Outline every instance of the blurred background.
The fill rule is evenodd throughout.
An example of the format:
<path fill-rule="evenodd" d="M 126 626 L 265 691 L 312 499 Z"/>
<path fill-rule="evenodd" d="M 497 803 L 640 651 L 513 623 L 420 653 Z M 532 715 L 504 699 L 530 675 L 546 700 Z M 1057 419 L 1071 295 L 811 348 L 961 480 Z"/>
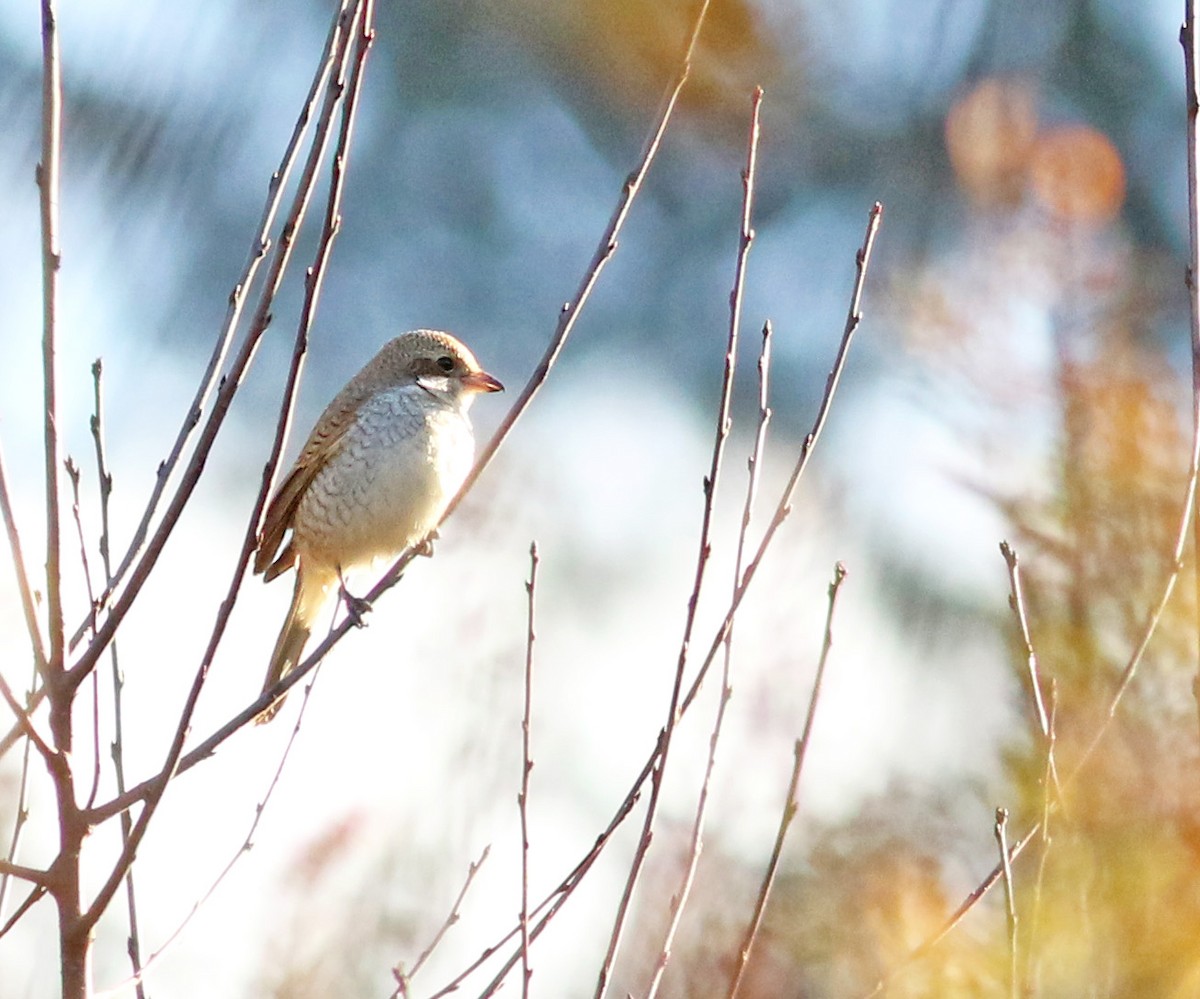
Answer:
<path fill-rule="evenodd" d="M 817 657 L 834 561 L 849 569 L 792 837 L 743 996 L 858 996 L 931 932 L 994 863 L 993 809 L 1008 806 L 1016 831 L 1043 814 L 1046 763 L 997 543 L 1008 538 L 1022 558 L 1034 638 L 1056 719 L 1059 773 L 1069 775 L 1098 726 L 1168 571 L 1188 455 L 1187 226 L 1181 4 L 1164 0 L 813 2 L 714 0 L 679 112 L 610 265 L 546 387 L 437 546 L 330 656 L 254 846 L 150 974 L 151 991 L 176 996 L 383 996 L 433 937 L 474 859 L 492 847 L 455 926 L 413 986 L 430 994 L 515 925 L 520 885 L 520 732 L 529 542 L 541 548 L 530 805 L 531 891 L 540 900 L 592 845 L 648 755 L 664 719 L 692 575 L 726 336 L 752 87 L 766 89 L 732 439 L 716 510 L 714 556 L 694 648 L 706 648 L 727 603 L 756 409 L 755 364 L 763 321 L 774 322 L 770 440 L 752 538 L 763 528 L 814 414 L 839 340 L 870 204 L 886 206 L 858 339 L 825 438 L 737 624 L 727 719 L 698 883 L 663 986 L 667 996 L 722 995 L 780 815 Z M 337 239 L 299 400 L 296 436 L 388 336 L 423 325 L 456 331 L 511 391 L 474 407 L 479 436 L 490 432 L 540 356 L 602 233 L 678 63 L 694 7 L 671 0 L 420 0 L 380 6 Z M 210 351 L 329 26 L 328 3 L 111 1 L 60 7 L 65 82 L 60 387 L 63 446 L 84 469 L 81 520 L 93 544 L 98 524 L 89 431 L 92 360 L 103 357 L 116 541 L 127 541 Z M 1193 587 L 1185 579 L 1102 751 L 1062 793 L 1050 850 L 1032 849 L 1018 867 L 1022 973 L 1031 995 L 1187 995 L 1200 989 Z M 161 759 L 232 569 L 269 445 L 302 288 L 298 269 L 156 579 L 122 629 L 129 769 L 140 778 Z M 36 4 L 0 0 L 0 345 L 0 433 L 31 567 L 41 564 L 40 266 L 35 166 L 39 157 L 40 39 Z M 172 787 L 139 859 L 144 954 L 158 949 L 243 843 L 299 710 L 294 696 L 281 723 L 243 733 Z M 643 992 L 680 875 L 720 684 L 713 678 L 680 729 L 651 858 L 611 994 Z M 636 834 L 631 823 L 533 951 L 533 995 L 590 996 Z M 254 697 L 290 593 L 248 580 L 194 723 L 202 736 Z M 941 948 L 895 980 L 890 995 L 1005 995 L 1008 948 L 1000 900 L 988 900 Z M 44 902 L 0 944 L 4 996 L 47 996 L 55 991 L 53 911 Z M 0 572 L 0 666 L 14 686 L 27 684 L 27 654 L 12 572 Z M 126 977 L 124 913 L 116 904 L 97 937 L 98 986 Z M 26 864 L 52 860 L 52 792 L 34 787 Z M 0 763 L 0 828 L 10 829 L 20 768 L 16 752 Z M 104 858 L 117 833 L 102 827 L 92 848 Z M 298 262 L 312 259 L 315 228 L 299 242 Z"/>

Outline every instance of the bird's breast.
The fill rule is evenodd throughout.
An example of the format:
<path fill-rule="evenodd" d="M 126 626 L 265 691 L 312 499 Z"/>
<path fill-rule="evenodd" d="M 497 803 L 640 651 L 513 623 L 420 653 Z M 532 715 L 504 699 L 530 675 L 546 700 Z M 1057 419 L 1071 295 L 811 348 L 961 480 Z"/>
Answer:
<path fill-rule="evenodd" d="M 293 529 L 300 556 L 345 568 L 393 556 L 425 536 L 438 523 L 447 503 L 461 485 L 473 460 L 474 443 L 470 423 L 461 408 L 430 395 L 418 386 L 409 385 L 380 392 L 361 405 L 355 421 L 315 477 L 298 506 Z"/>

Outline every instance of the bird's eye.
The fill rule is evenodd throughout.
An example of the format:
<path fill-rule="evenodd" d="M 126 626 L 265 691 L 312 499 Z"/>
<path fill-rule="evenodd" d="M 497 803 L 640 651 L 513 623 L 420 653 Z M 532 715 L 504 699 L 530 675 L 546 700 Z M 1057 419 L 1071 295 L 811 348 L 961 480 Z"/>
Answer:
<path fill-rule="evenodd" d="M 444 372 L 448 373 L 454 370 L 455 364 L 454 360 L 449 356 L 440 356 L 436 362 L 439 368 Z"/>

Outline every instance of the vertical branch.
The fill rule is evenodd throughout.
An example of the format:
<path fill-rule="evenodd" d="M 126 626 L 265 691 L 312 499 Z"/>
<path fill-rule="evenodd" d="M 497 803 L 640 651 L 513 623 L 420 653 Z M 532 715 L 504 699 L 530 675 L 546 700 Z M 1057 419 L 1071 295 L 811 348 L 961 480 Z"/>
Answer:
<path fill-rule="evenodd" d="M 678 709 L 681 716 L 691 704 L 709 667 L 723 645 L 725 634 L 776 534 L 790 513 L 792 498 L 828 418 L 855 334 L 862 320 L 861 302 L 874 245 L 882 219 L 883 206 L 877 201 L 869 211 L 866 231 L 855 258 L 856 272 L 841 340 L 811 429 L 804 442 L 790 477 L 779 497 L 773 517 L 748 565 L 688 693 Z M 531 940 L 553 918 L 590 870 L 618 827 L 624 822 L 638 801 L 647 780 L 651 779 L 660 757 L 661 734 L 658 742 L 607 826 L 588 852 L 536 908 L 535 912 L 545 912 L 531 932 Z M 430 998 L 437 999 L 451 994 L 500 947 L 518 935 L 520 928 L 514 927 L 499 942 L 488 948 L 473 962 Z M 218 744 L 224 736 L 218 732 L 187 755 L 184 766 L 197 761 Z M 480 998 L 493 994 L 519 957 L 519 950 L 511 955 Z M 368 598 L 373 600 L 379 595 L 373 591 Z M 1018 851 L 1022 843 L 1013 848 Z"/>
<path fill-rule="evenodd" d="M 282 268 L 290 255 L 291 241 L 303 218 L 316 181 L 317 168 L 327 148 L 334 112 L 342 100 L 342 122 L 335 158 L 345 162 L 366 58 L 373 41 L 373 0 L 360 0 L 349 14 L 339 54 L 339 71 L 328 91 L 301 186 L 287 225 L 286 251 L 276 260 L 249 337 L 238 360 L 242 371 L 248 363 L 257 337 L 265 330 L 268 319 L 267 305 L 282 277 Z M 113 868 L 85 914 L 87 925 L 94 925 L 133 862 L 138 847 L 172 777 L 177 771 L 195 707 L 234 605 L 253 547 L 258 518 L 269 477 L 259 495 L 230 586 L 218 611 L 217 620 L 184 705 L 162 769 L 145 786 L 144 805 Z M 315 308 L 323 272 L 340 222 L 339 207 L 344 175 L 340 166 L 332 175 L 325 219 L 312 272 L 308 275 L 299 339 L 304 340 Z M 128 589 L 115 606 L 105 628 L 110 626 L 129 597 Z M 202 465 L 193 461 L 188 472 L 197 477 Z M 242 711 L 235 729 L 254 716 Z M 229 404 L 228 382 L 219 395 Z M 92 649 L 74 669 L 79 671 L 88 661 Z M 172 504 L 176 517 L 182 505 L 178 498 Z M 213 418 L 225 411 L 218 402 Z M 155 551 L 153 542 L 146 556 Z M 96 812 L 88 814 L 95 821 Z"/>
<path fill-rule="evenodd" d="M 874 245 L 882 221 L 883 205 L 876 201 L 869 212 L 865 235 L 855 257 L 856 273 L 842 336 L 835 359 L 826 380 L 825 389 L 809 432 L 803 442 L 789 478 L 780 494 L 772 518 L 744 572 L 730 603 L 680 709 L 681 713 L 686 711 L 695 698 L 710 666 L 723 644 L 737 612 L 778 531 L 791 513 L 793 498 L 816 445 L 828 420 L 854 337 L 862 319 L 861 303 Z"/>
<path fill-rule="evenodd" d="M 741 221 L 733 287 L 730 294 L 730 313 L 725 374 L 713 464 L 706 485 L 705 517 L 702 525 L 700 559 L 692 596 L 688 605 L 688 614 L 672 698 L 670 714 L 662 749 L 664 757 L 669 748 L 670 736 L 677 713 L 687 649 L 689 645 L 705 562 L 709 553 L 709 522 L 722 448 L 730 426 L 729 412 L 733 373 L 739 336 L 747 258 L 755 236 L 751 223 L 760 129 L 760 114 L 763 90 L 757 86 L 751 95 L 751 111 L 746 162 L 741 175 L 743 190 Z M 688 858 L 682 884 L 671 900 L 671 914 L 645 999 L 656 999 L 671 951 L 694 881 L 702 848 L 710 779 L 715 765 L 715 755 L 731 690 L 729 679 L 732 654 L 732 632 L 731 628 L 726 637 L 723 682 L 689 846 Z M 739 584 L 751 507 L 757 482 L 758 451 L 765 428 L 765 366 L 760 355 L 760 420 L 755 445 L 750 461 L 750 479 L 738 539 L 733 582 L 734 590 Z M 645 828 L 650 831 L 657 794 L 657 782 L 652 790 Z M 763 349 L 765 355 L 769 341 L 764 332 Z M 665 759 L 659 763 L 659 775 L 665 763 Z"/>
<path fill-rule="evenodd" d="M 1062 794 L 1054 754 L 1054 743 L 1049 715 L 1045 705 L 1039 668 L 1026 611 L 1018 555 L 1006 541 L 1002 541 L 999 547 L 1006 564 L 1010 583 L 1010 604 L 1017 621 L 1026 657 L 1026 663 L 1033 701 L 1040 730 L 1046 747 L 1048 776 L 1060 801 Z M 1049 795 L 1049 784 L 1045 790 Z"/>
<path fill-rule="evenodd" d="M 104 427 L 103 385 L 102 381 L 103 367 L 102 360 L 98 357 L 92 365 L 94 405 L 90 426 L 94 444 L 98 484 L 101 528 L 99 550 L 105 576 L 105 591 L 110 592 L 115 582 L 111 554 L 110 503 L 113 481 L 107 462 Z M 126 790 L 124 759 L 123 694 L 124 679 L 119 660 L 117 640 L 109 648 L 113 705 L 113 739 L 110 749 L 118 795 Z M 128 924 L 127 952 L 132 968 L 137 999 L 144 999 L 145 994 L 141 976 L 142 971 L 141 948 L 134 873 L 131 866 L 125 880 L 125 895 Z M 121 813 L 119 821 L 122 846 L 127 845 L 132 827 L 132 819 L 127 811 Z M 160 468 L 159 481 L 165 483 L 165 476 Z"/>
<path fill-rule="evenodd" d="M 1036 957 L 1035 950 L 1039 937 L 1046 870 L 1051 842 L 1050 819 L 1052 803 L 1049 791 L 1053 771 L 1051 766 L 1056 743 L 1057 689 L 1056 681 L 1051 677 L 1049 689 L 1049 733 L 1046 750 L 1046 762 L 1043 778 L 1043 792 L 1041 830 L 1041 848 L 1033 891 L 1032 914 L 1027 938 L 1029 942 L 1025 959 L 1025 995 L 1037 995 L 1034 981 Z M 1061 794 L 1057 801 L 1062 802 Z"/>
<path fill-rule="evenodd" d="M 43 296 L 44 451 L 46 519 L 46 588 L 49 642 L 49 655 L 45 681 L 50 695 L 50 725 L 55 752 L 48 762 L 55 789 L 59 828 L 59 861 L 61 869 L 52 889 L 58 909 L 62 999 L 85 999 L 89 988 L 91 937 L 81 920 L 80 853 L 89 828 L 81 819 L 71 765 L 72 737 L 71 710 L 75 688 L 67 681 L 61 581 L 61 517 L 59 496 L 56 355 L 58 276 L 61 260 L 59 242 L 59 205 L 62 87 L 55 0 L 41 0 L 43 69 L 42 76 L 42 133 L 41 160 L 37 173 L 40 196 Z"/>
<path fill-rule="evenodd" d="M 996 807 L 994 832 L 1000 854 L 1000 863 L 1003 874 L 1010 957 L 1009 982 L 1011 999 L 1016 999 L 1019 995 L 1017 932 L 1018 920 L 1016 910 L 1010 855 L 1007 842 L 1007 832 L 1008 810 L 1002 807 Z"/>
<path fill-rule="evenodd" d="M 121 563 L 111 575 L 101 603 L 105 603 L 142 550 L 155 512 L 191 435 L 197 427 L 225 359 L 260 264 L 266 257 L 271 245 L 269 234 L 283 199 L 289 176 L 297 158 L 319 97 L 333 68 L 342 15 L 351 0 L 342 0 L 330 26 L 320 64 L 279 165 L 269 179 L 267 200 L 242 271 L 230 293 L 225 319 L 196 392 L 168 455 L 159 465 L 154 486 Z M 76 641 L 82 632 L 76 632 Z"/>
<path fill-rule="evenodd" d="M 272 320 L 272 305 L 292 256 L 296 237 L 305 219 L 316 184 L 318 170 L 327 149 L 333 116 L 344 95 L 345 68 L 352 48 L 349 37 L 360 15 L 362 3 L 340 9 L 337 64 L 340 68 L 336 83 L 327 87 L 323 106 L 311 147 L 261 293 L 245 339 L 222 379 L 212 407 L 175 492 L 156 529 L 112 604 L 107 618 L 88 648 L 70 670 L 70 683 L 78 684 L 94 667 L 153 571 L 168 539 L 188 503 L 203 472 L 205 463 L 264 334 Z"/>
<path fill-rule="evenodd" d="M 1189 305 L 1193 382 L 1192 405 L 1192 448 L 1175 541 L 1158 602 L 1151 608 L 1139 643 L 1129 657 L 1111 697 L 1107 711 L 1073 770 L 1064 779 L 1067 786 L 1079 775 L 1103 739 L 1138 668 L 1161 619 L 1182 571 L 1184 555 L 1191 534 L 1195 572 L 1200 573 L 1200 524 L 1194 523 L 1197 485 L 1200 480 L 1200 198 L 1197 191 L 1200 172 L 1200 144 L 1197 121 L 1200 110 L 1200 81 L 1197 62 L 1198 34 L 1195 0 L 1185 0 L 1185 13 L 1180 35 L 1185 68 L 1187 188 L 1189 231 L 1189 261 L 1185 276 Z M 933 949 L 995 884 L 1003 874 L 1003 864 L 996 865 L 939 928 L 882 977 L 866 999 L 883 993 L 897 974 Z M 1036 823 L 1009 851 L 1008 856 L 1014 859 L 1044 827 L 1044 819 Z M 1197 583 L 1197 609 L 1200 614 L 1200 582 Z"/>
<path fill-rule="evenodd" d="M 823 641 L 802 735 L 794 743 L 793 765 L 784 806 L 768 865 L 761 884 L 755 907 L 737 955 L 735 967 L 728 993 L 728 999 L 736 999 L 741 987 L 749 958 L 757 938 L 780 861 L 786 836 L 798 810 L 798 793 L 799 783 L 815 719 L 829 654 L 833 644 L 832 625 L 837 598 L 846 575 L 846 568 L 840 562 L 835 565 L 834 577 L 828 589 L 828 602 Z"/>
<path fill-rule="evenodd" d="M 95 594 L 82 519 L 79 494 L 80 470 L 69 455 L 65 462 L 65 468 L 70 484 L 72 500 L 71 507 L 72 516 L 76 529 L 82 573 L 89 606 L 95 608 Z M 92 680 L 92 782 L 86 807 L 91 808 L 98 790 L 101 771 L 99 742 L 100 736 L 99 711 L 99 692 L 97 678 L 94 674 Z M 94 612 L 89 616 L 94 627 Z"/>
<path fill-rule="evenodd" d="M 19 853 L 23 830 L 29 816 L 28 805 L 28 795 L 31 749 L 31 740 L 26 737 L 23 749 L 13 827 L 6 856 L 7 864 L 15 864 Z M 8 870 L 0 871 L 0 918 L 2 918 L 11 876 Z"/>
<path fill-rule="evenodd" d="M 530 547 L 530 576 L 526 586 L 528 602 L 522 731 L 523 762 L 520 792 L 518 796 L 522 844 L 521 855 L 521 900 L 520 913 L 522 980 L 522 996 L 527 999 L 532 971 L 529 962 L 529 890 L 528 871 L 529 849 L 528 824 L 528 798 L 529 776 L 533 766 L 530 750 L 530 728 L 532 687 L 533 653 L 535 638 L 535 594 L 539 559 L 536 541 Z"/>
<path fill-rule="evenodd" d="M 59 234 L 60 155 L 61 151 L 61 72 L 55 0 L 41 0 L 43 61 L 41 159 L 37 172 L 40 200 L 43 312 L 44 468 L 45 473 L 47 602 L 49 631 L 49 670 L 52 677 L 64 669 L 64 634 L 61 583 L 60 505 L 58 483 L 58 452 L 56 355 L 58 278 L 61 262 Z M 59 710 L 57 736 L 67 741 L 59 747 L 69 750 L 69 718 L 63 730 L 64 714 Z"/>

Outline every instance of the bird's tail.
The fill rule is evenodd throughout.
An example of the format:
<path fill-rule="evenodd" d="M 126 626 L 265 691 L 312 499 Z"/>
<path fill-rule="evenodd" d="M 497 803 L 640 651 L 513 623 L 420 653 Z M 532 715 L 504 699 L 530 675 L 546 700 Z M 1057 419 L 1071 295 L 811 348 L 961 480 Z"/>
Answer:
<path fill-rule="evenodd" d="M 270 689 L 299 664 L 304 647 L 310 637 L 314 621 L 326 604 L 329 588 L 329 581 L 310 569 L 307 573 L 302 563 L 297 572 L 291 605 L 272 654 L 263 687 L 263 693 Z M 268 723 L 281 708 L 286 698 L 286 694 L 280 696 L 254 719 L 256 724 Z"/>

